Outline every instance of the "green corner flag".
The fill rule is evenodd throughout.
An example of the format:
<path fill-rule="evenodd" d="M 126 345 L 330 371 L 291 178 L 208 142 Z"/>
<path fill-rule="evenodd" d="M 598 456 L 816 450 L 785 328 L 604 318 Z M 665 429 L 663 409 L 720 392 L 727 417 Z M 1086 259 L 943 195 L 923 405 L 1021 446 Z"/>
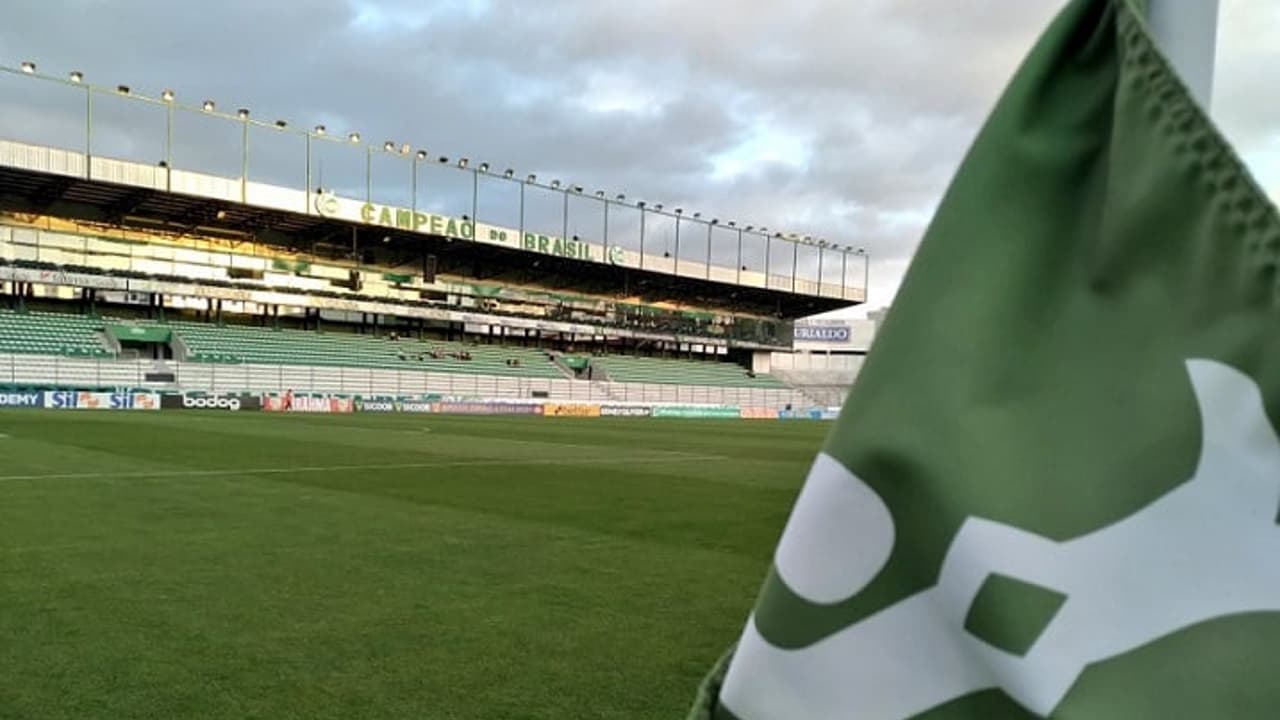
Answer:
<path fill-rule="evenodd" d="M 1049 717 L 1075 720 L 1169 718 L 1274 718 L 1280 716 L 1280 684 L 1274 679 L 1280 644 L 1280 222 L 1276 212 L 1155 46 L 1138 0 L 1072 0 L 1026 59 L 974 143 L 933 219 L 896 302 L 845 407 L 796 502 L 753 612 L 738 642 L 705 681 L 690 717 L 705 720 L 868 720 Z"/>

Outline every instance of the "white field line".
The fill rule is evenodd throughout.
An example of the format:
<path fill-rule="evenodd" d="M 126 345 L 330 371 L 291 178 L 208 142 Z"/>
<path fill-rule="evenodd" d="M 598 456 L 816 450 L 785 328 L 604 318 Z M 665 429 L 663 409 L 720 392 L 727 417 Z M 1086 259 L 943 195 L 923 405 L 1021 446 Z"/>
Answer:
<path fill-rule="evenodd" d="M 557 448 L 564 448 L 598 450 L 609 446 L 596 444 L 568 443 L 539 440 L 523 440 L 503 437 L 500 441 L 504 444 L 514 444 L 534 446 L 543 446 Z M 707 459 L 713 456 L 682 451 L 652 450 L 647 450 L 646 453 L 659 457 L 681 456 L 702 459 Z M 420 430 L 425 433 L 431 433 L 430 427 L 424 427 Z M 723 455 L 714 457 L 727 460 L 733 458 Z"/>
<path fill-rule="evenodd" d="M 520 465 L 637 464 L 652 464 L 723 460 L 723 456 L 707 455 L 694 455 L 651 457 L 641 457 L 621 455 L 609 457 L 561 459 L 503 460 L 465 460 L 386 464 L 314 466 L 263 468 L 233 468 L 209 470 L 135 471 L 6 475 L 0 475 L 0 481 L 100 479 L 130 479 L 208 477 L 236 475 L 279 475 L 360 471 Z"/>

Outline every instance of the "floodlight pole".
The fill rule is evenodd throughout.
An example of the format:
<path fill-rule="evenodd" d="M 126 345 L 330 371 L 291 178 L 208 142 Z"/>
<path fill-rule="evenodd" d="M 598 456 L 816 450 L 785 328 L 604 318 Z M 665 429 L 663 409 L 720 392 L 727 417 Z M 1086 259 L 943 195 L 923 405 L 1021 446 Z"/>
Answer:
<path fill-rule="evenodd" d="M 798 262 L 798 251 L 799 243 L 792 240 L 793 244 L 793 258 L 791 291 L 793 294 L 797 292 Z"/>
<path fill-rule="evenodd" d="M 1219 0 L 1147 0 L 1147 18 L 1153 34 L 1193 96 L 1207 112 L 1210 106 L 1214 73 Z"/>
<path fill-rule="evenodd" d="M 519 180 L 519 230 L 520 236 L 519 241 L 522 247 L 525 233 L 525 198 L 527 181 Z"/>
<path fill-rule="evenodd" d="M 561 239 L 566 243 L 568 239 L 569 217 L 569 192 L 567 188 L 563 192 L 563 229 Z"/>
<path fill-rule="evenodd" d="M 305 185 L 304 187 L 306 200 L 304 202 L 304 214 L 311 214 L 312 210 L 312 205 L 311 196 L 313 192 L 312 183 L 312 168 L 311 164 L 312 160 L 311 137 L 311 132 L 304 132 L 305 166 Z"/>
<path fill-rule="evenodd" d="M 366 146 L 366 204 L 372 204 L 372 158 L 373 150 L 371 145 Z"/>
<path fill-rule="evenodd" d="M 417 209 L 418 187 L 418 159 L 416 155 L 410 157 L 411 171 L 412 175 L 411 182 L 411 212 L 416 215 Z"/>
<path fill-rule="evenodd" d="M 645 242 L 645 223 L 646 209 L 642 204 L 640 208 L 639 247 L 639 269 L 643 270 L 645 254 L 644 246 Z"/>
<path fill-rule="evenodd" d="M 480 172 L 478 169 L 473 169 L 472 198 L 472 208 L 471 219 L 473 230 L 473 240 L 477 239 L 475 229 L 478 222 L 478 180 Z"/>
<path fill-rule="evenodd" d="M 840 296 L 843 300 L 846 296 L 846 291 L 848 286 L 847 273 L 847 261 L 849 252 L 847 247 L 841 251 L 842 258 L 841 267 L 841 284 L 840 282 L 841 292 Z"/>
<path fill-rule="evenodd" d="M 741 281 L 743 266 L 742 258 L 743 244 L 743 232 L 742 228 L 737 228 L 737 252 L 736 275 L 736 283 L 740 285 Z"/>
<path fill-rule="evenodd" d="M 165 108 L 166 112 L 165 162 L 166 186 L 166 192 L 172 192 L 172 146 L 173 124 L 173 103 L 171 100 L 166 102 Z"/>
<path fill-rule="evenodd" d="M 247 189 L 249 162 L 249 121 L 247 116 L 242 119 L 242 153 L 241 202 L 247 205 Z"/>
<path fill-rule="evenodd" d="M 680 224 L 683 213 L 676 213 L 675 233 L 674 258 L 672 275 L 679 275 L 680 249 Z"/>
<path fill-rule="evenodd" d="M 869 253 L 863 252 L 864 270 L 864 274 L 863 297 L 864 303 L 869 300 L 869 269 L 870 257 Z"/>
<path fill-rule="evenodd" d="M 712 255 L 712 250 L 711 246 L 712 242 L 712 235 L 714 227 L 714 224 L 708 223 L 707 228 L 707 246 L 706 259 L 705 278 L 710 281 L 710 271 Z"/>
<path fill-rule="evenodd" d="M 85 163 L 86 161 L 85 173 L 86 179 L 92 180 L 91 164 L 92 150 L 93 102 L 93 89 L 90 85 L 86 84 L 86 110 Z"/>
<path fill-rule="evenodd" d="M 818 291 L 818 295 L 822 296 L 823 274 L 824 247 L 819 244 L 819 259 L 817 281 Z"/>

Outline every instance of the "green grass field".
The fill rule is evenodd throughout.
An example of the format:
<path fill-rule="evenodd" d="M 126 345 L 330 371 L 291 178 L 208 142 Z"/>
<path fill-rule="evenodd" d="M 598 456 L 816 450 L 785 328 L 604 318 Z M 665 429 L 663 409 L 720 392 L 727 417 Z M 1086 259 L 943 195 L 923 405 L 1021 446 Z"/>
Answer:
<path fill-rule="evenodd" d="M 0 718 L 547 718 L 681 718 L 702 675 L 739 632 L 809 463 L 829 426 L 821 423 L 450 417 L 419 415 L 281 416 L 257 414 L 6 411 L 0 419 Z"/>

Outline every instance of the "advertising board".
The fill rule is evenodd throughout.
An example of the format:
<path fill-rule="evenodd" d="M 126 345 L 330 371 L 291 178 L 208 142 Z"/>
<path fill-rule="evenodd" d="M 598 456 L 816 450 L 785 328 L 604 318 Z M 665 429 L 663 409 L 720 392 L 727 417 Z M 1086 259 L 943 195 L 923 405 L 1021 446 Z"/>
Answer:
<path fill-rule="evenodd" d="M 744 419 L 760 419 L 777 420 L 779 416 L 777 410 L 773 408 L 759 407 L 744 407 L 740 409 L 740 417 Z"/>
<path fill-rule="evenodd" d="M 736 419 L 740 417 L 740 408 L 732 406 L 696 406 L 660 405 L 652 407 L 652 416 L 656 418 L 701 418 Z"/>
<path fill-rule="evenodd" d="M 483 415 L 543 415 L 543 405 L 539 404 L 506 403 L 500 402 L 440 402 L 433 405 L 433 411 L 437 413 L 450 414 Z"/>
<path fill-rule="evenodd" d="M 292 396 L 264 395 L 261 398 L 262 411 L 271 412 L 308 413 L 354 413 L 354 401 L 348 397 L 297 395 Z"/>
<path fill-rule="evenodd" d="M 834 324 L 808 325 L 796 324 L 794 328 L 794 339 L 800 341 L 839 343 L 846 343 L 850 341 L 851 335 L 851 328 L 846 324 Z"/>
<path fill-rule="evenodd" d="M 784 410 L 778 411 L 777 416 L 780 419 L 830 420 L 834 420 L 839 417 L 840 407 L 818 407 L 816 406 L 805 409 L 789 410 Z"/>
<path fill-rule="evenodd" d="M 570 404 L 548 403 L 544 405 L 544 415 L 558 417 L 601 417 L 601 406 L 594 404 Z"/>
<path fill-rule="evenodd" d="M 382 398 L 374 398 L 366 399 L 362 398 L 354 401 L 356 412 L 367 412 L 390 413 L 397 411 L 397 403 L 394 399 Z"/>
<path fill-rule="evenodd" d="M 0 392 L 0 409 L 23 408 L 31 409 L 45 407 L 45 402 L 44 393 L 36 391 L 34 392 Z"/>
<path fill-rule="evenodd" d="M 603 417 L 650 417 L 652 414 L 652 408 L 645 406 L 628 406 L 606 405 L 600 407 L 600 415 Z"/>
<path fill-rule="evenodd" d="M 203 394 L 184 393 L 180 394 L 164 394 L 161 398 L 161 410 L 214 410 L 234 412 L 245 411 L 256 411 L 262 408 L 261 400 L 255 395 L 215 394 L 209 395 Z"/>
<path fill-rule="evenodd" d="M 108 410 L 159 410 L 161 402 L 160 395 L 154 392 L 130 392 L 126 391 L 110 392 L 78 391 L 53 391 L 44 393 L 44 406 L 49 409 Z"/>

